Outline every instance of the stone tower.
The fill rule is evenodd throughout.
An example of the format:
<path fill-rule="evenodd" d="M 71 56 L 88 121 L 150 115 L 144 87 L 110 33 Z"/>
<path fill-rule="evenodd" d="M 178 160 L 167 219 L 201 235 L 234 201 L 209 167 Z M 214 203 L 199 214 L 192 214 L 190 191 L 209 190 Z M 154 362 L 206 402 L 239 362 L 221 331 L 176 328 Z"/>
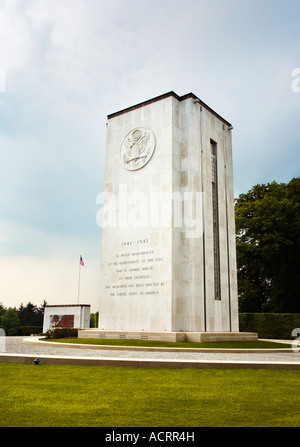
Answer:
<path fill-rule="evenodd" d="M 172 91 L 165 94 L 108 116 L 107 129 L 105 184 L 104 194 L 97 200 L 104 205 L 97 219 L 102 228 L 101 289 L 99 324 L 99 330 L 108 331 L 186 333 L 221 332 L 239 332 L 238 310 L 233 182 L 231 125 L 192 93 L 180 97 Z"/>

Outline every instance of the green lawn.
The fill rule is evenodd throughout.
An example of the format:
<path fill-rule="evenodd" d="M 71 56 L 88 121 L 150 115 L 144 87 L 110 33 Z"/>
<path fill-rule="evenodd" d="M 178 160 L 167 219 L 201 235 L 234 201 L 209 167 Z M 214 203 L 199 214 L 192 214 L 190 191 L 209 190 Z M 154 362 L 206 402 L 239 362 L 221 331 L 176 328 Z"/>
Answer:
<path fill-rule="evenodd" d="M 300 373 L 295 370 L 262 370 L 178 369 L 148 369 L 140 368 L 55 365 L 32 365 L 13 363 L 0 363 L 0 382 L 1 386 L 0 405 L 0 426 L 5 427 L 80 427 L 123 427 L 217 427 L 300 426 Z"/>
<path fill-rule="evenodd" d="M 69 343 L 80 344 L 109 345 L 120 346 L 131 346 L 154 347 L 189 348 L 205 348 L 250 349 L 282 349 L 291 348 L 291 345 L 287 344 L 266 341 L 253 341 L 245 342 L 247 341 L 210 342 L 201 343 L 191 342 L 172 342 L 148 340 L 126 339 L 98 339 L 94 338 L 84 339 L 72 338 L 74 339 L 63 338 L 59 339 L 45 339 L 42 341 L 49 342 Z"/>

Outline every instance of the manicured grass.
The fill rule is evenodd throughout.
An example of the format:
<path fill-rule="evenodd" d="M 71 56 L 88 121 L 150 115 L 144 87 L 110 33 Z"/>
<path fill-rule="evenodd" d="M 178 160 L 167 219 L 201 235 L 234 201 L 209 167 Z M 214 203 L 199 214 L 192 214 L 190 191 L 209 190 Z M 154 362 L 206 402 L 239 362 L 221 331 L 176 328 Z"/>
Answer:
<path fill-rule="evenodd" d="M 250 349 L 280 349 L 290 348 L 291 345 L 282 343 L 259 341 L 261 340 L 245 342 L 236 341 L 228 342 L 209 342 L 205 343 L 187 342 L 172 342 L 148 340 L 126 339 L 98 339 L 94 338 L 84 339 L 73 338 L 73 339 L 62 338 L 60 339 L 43 340 L 47 341 L 63 343 L 86 344 L 102 345 L 127 346 L 159 347 L 184 348 L 205 348 Z"/>
<path fill-rule="evenodd" d="M 11 363 L 0 363 L 0 409 L 0 426 L 11 427 L 80 427 L 144 427 L 225 427 L 294 426 L 299 427 L 300 423 L 300 377 L 298 370 L 263 370 L 177 369 L 148 369 L 138 368 L 58 365 L 34 365 Z"/>

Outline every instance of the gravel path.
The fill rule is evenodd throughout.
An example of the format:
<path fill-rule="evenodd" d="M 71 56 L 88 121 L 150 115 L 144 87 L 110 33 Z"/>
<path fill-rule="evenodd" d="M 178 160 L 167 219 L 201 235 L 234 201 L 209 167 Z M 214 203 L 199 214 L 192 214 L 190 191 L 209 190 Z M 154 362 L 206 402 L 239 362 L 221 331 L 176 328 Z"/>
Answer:
<path fill-rule="evenodd" d="M 281 362 L 295 362 L 300 363 L 300 352 L 295 352 L 291 351 L 287 352 L 257 353 L 258 352 L 248 353 L 243 353 L 209 352 L 205 353 L 201 352 L 163 352 L 123 350 L 97 349 L 80 349 L 57 346 L 47 346 L 46 342 L 39 344 L 34 344 L 24 343 L 24 337 L 1 337 L 0 352 L 23 354 L 34 355 L 39 356 L 43 355 L 73 357 L 117 358 L 124 359 L 150 359 L 195 360 L 246 361 Z M 28 337 L 29 340 L 38 339 L 37 337 Z M 287 346 L 283 344 L 283 349 Z"/>

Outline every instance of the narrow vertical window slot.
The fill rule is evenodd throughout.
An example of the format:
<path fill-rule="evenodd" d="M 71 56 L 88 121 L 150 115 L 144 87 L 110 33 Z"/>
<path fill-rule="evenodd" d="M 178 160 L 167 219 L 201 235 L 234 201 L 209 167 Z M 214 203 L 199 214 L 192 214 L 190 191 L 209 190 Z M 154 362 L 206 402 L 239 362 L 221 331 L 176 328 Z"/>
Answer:
<path fill-rule="evenodd" d="M 219 223 L 218 200 L 218 177 L 217 154 L 217 144 L 212 140 L 210 141 L 211 151 L 211 156 L 212 178 L 212 202 L 213 224 L 213 242 L 214 264 L 214 291 L 216 301 L 221 299 L 220 269 L 220 260 L 219 237 Z"/>

